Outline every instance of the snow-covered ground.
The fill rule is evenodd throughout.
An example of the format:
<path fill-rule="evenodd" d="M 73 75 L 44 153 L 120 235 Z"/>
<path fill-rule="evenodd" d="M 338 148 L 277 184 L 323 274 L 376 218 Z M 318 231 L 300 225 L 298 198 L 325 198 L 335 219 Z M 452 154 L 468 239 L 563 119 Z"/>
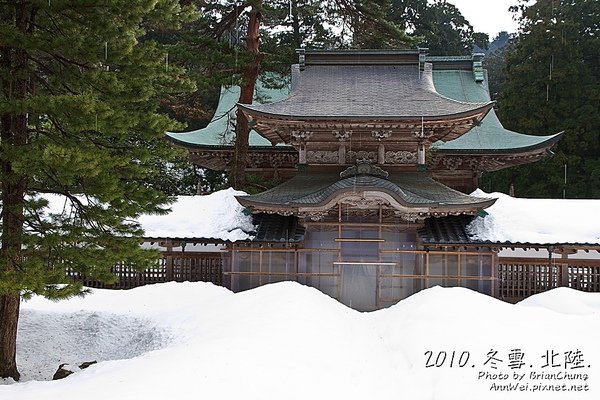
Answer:
<path fill-rule="evenodd" d="M 204 283 L 172 283 L 153 285 L 126 291 L 95 290 L 88 297 L 55 303 L 37 297 L 23 304 L 19 341 L 18 361 L 25 381 L 0 385 L 0 400 L 198 399 L 497 399 L 600 399 L 600 295 L 559 288 L 513 305 L 461 288 L 432 288 L 418 293 L 388 309 L 363 314 L 350 309 L 318 291 L 289 281 L 234 294 L 223 288 Z M 60 381 L 47 381 L 60 362 L 76 363 L 94 360 L 103 361 Z M 514 386 L 516 391 L 499 391 Z"/>

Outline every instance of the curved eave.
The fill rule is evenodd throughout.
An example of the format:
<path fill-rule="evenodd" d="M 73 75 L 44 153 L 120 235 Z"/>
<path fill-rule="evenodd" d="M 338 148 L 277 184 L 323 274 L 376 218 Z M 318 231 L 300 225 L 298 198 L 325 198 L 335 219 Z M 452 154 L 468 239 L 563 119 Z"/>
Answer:
<path fill-rule="evenodd" d="M 363 125 L 367 126 L 374 123 L 383 124 L 410 124 L 414 125 L 425 124 L 425 129 L 430 128 L 426 124 L 445 123 L 452 123 L 456 125 L 441 133 L 434 133 L 429 139 L 433 141 L 440 140 L 446 141 L 456 139 L 470 130 L 475 122 L 481 122 L 494 106 L 492 101 L 468 111 L 446 115 L 426 116 L 329 116 L 322 117 L 318 116 L 297 116 L 276 114 L 258 111 L 247 105 L 238 104 L 248 119 L 256 123 L 253 128 L 270 141 L 274 143 L 282 141 L 286 143 L 291 141 L 284 131 L 290 127 L 306 127 L 306 123 L 330 123 L 334 121 L 341 124 L 347 124 L 353 126 Z"/>
<path fill-rule="evenodd" d="M 305 120 L 312 121 L 350 121 L 358 123 L 376 120 L 377 121 L 399 122 L 421 120 L 428 122 L 450 119 L 459 119 L 478 116 L 479 113 L 482 116 L 477 120 L 482 120 L 492 108 L 495 102 L 491 101 L 486 103 L 472 103 L 477 106 L 467 111 L 458 113 L 433 115 L 428 116 L 418 115 L 405 115 L 401 116 L 387 115 L 346 115 L 328 116 L 306 115 L 278 114 L 255 109 L 251 105 L 238 103 L 237 105 L 250 118 L 257 116 L 279 121 L 296 121 L 300 122 Z"/>
<path fill-rule="evenodd" d="M 189 149 L 221 150 L 227 150 L 231 151 L 234 149 L 234 145 L 222 145 L 202 144 L 192 143 L 180 140 L 167 135 L 165 135 L 166 139 L 178 146 Z M 250 145 L 249 148 L 251 150 L 274 151 L 296 151 L 292 146 L 286 145 L 269 145 L 265 146 L 255 145 Z"/>
<path fill-rule="evenodd" d="M 346 188 L 335 191 L 328 195 L 320 201 L 313 203 L 304 203 L 295 201 L 291 201 L 283 203 L 271 203 L 256 201 L 249 196 L 236 196 L 236 198 L 241 205 L 251 208 L 256 211 L 265 212 L 275 212 L 283 210 L 293 214 L 310 210 L 318 210 L 329 209 L 337 204 L 346 197 L 352 197 L 361 196 L 366 193 L 380 193 L 384 195 L 383 197 L 391 198 L 402 207 L 404 211 L 409 210 L 424 214 L 446 213 L 471 214 L 475 212 L 479 209 L 484 209 L 489 207 L 495 203 L 497 199 L 493 198 L 488 199 L 480 198 L 473 198 L 475 201 L 471 203 L 455 203 L 430 201 L 430 203 L 411 203 L 407 201 L 393 192 L 384 188 L 364 186 L 357 190 L 353 188 Z M 393 207 L 393 202 L 389 202 Z"/>
<path fill-rule="evenodd" d="M 542 150 L 548 150 L 558 142 L 562 138 L 564 131 L 548 136 L 542 136 L 539 138 L 545 138 L 544 140 L 532 145 L 500 149 L 490 149 L 488 148 L 484 149 L 466 148 L 451 149 L 437 148 L 436 150 L 438 154 L 459 155 L 468 155 L 477 154 L 481 155 L 492 154 L 500 154 L 515 155 L 537 151 Z"/>
<path fill-rule="evenodd" d="M 223 150 L 234 146 L 229 145 L 222 145 L 206 144 L 202 144 L 194 143 L 179 139 L 172 136 L 171 137 L 168 133 L 165 135 L 165 139 L 176 145 L 184 148 L 205 149 Z"/>

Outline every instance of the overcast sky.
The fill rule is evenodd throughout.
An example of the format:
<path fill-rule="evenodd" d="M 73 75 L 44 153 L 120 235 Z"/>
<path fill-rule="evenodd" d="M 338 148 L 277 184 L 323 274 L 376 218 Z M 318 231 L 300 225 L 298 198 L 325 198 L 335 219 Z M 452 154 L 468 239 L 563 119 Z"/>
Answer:
<path fill-rule="evenodd" d="M 497 33 L 504 30 L 510 33 L 516 32 L 518 26 L 517 22 L 512 19 L 513 14 L 507 10 L 512 5 L 516 5 L 519 0 L 448 0 L 449 3 L 453 4 L 460 10 L 462 14 L 471 24 L 476 32 L 483 32 L 488 34 L 491 40 L 495 37 Z"/>

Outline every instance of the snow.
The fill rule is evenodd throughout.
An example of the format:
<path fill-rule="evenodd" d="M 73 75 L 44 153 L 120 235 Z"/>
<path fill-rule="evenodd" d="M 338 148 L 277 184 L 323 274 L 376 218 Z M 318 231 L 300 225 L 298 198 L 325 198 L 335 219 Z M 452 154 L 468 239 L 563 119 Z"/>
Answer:
<path fill-rule="evenodd" d="M 565 288 L 558 288 L 548 292 L 531 296 L 519 303 L 526 306 L 546 308 L 558 312 L 566 314 L 585 315 L 598 314 L 600 310 L 600 295 L 583 293 Z"/>
<path fill-rule="evenodd" d="M 537 295 L 517 305 L 511 305 L 467 289 L 434 287 L 420 292 L 390 308 L 370 313 L 361 313 L 348 308 L 315 289 L 292 282 L 282 282 L 235 294 L 209 283 L 172 283 L 151 285 L 126 291 L 94 290 L 89 296 L 56 303 L 36 297 L 22 304 L 22 319 L 30 323 L 20 325 L 18 361 L 26 382 L 0 384 L 0 399 L 22 400 L 49 399 L 73 400 L 138 399 L 322 399 L 408 398 L 413 399 L 598 399 L 600 394 L 600 344 L 596 338 L 600 328 L 600 295 L 559 289 Z M 565 363 L 564 353 L 580 351 L 581 368 L 543 367 L 543 357 L 548 351 L 558 353 L 557 363 Z M 76 364 L 93 360 L 101 361 L 60 381 L 46 381 L 61 362 Z M 434 362 L 442 351 L 470 356 L 464 367 L 450 366 L 450 357 L 439 367 L 426 367 L 427 361 Z M 514 372 L 525 373 L 526 392 L 509 393 L 490 390 L 491 386 L 516 382 Z M 559 385 L 586 384 L 589 391 L 532 391 L 535 384 Z M 527 364 L 522 371 L 508 368 L 508 353 L 520 348 Z M 581 374 L 571 379 L 529 377 L 531 373 L 560 372 Z M 497 361 L 486 362 L 491 351 L 497 351 Z M 503 380 L 490 375 L 508 373 L 510 378 Z"/>
<path fill-rule="evenodd" d="M 149 238 L 212 238 L 233 241 L 250 239 L 255 228 L 253 224 L 251 215 L 243 214 L 244 207 L 237 202 L 234 196 L 246 195 L 247 193 L 229 188 L 207 195 L 185 196 L 177 196 L 170 206 L 170 212 L 164 215 L 141 215 L 138 220 L 145 232 L 145 236 Z M 57 214 L 68 215 L 71 211 L 70 202 L 62 195 L 44 194 L 42 197 L 48 201 L 48 207 L 44 210 L 46 215 Z M 80 198 L 82 202 L 87 203 L 86 198 Z"/>
<path fill-rule="evenodd" d="M 482 217 L 477 217 L 468 227 L 469 232 L 475 239 L 497 242 L 552 244 L 559 243 L 577 243 L 600 244 L 600 200 L 548 199 L 534 199 L 516 198 L 500 193 L 487 193 L 477 189 L 472 196 L 497 198 L 495 204 L 485 210 L 489 215 Z"/>
<path fill-rule="evenodd" d="M 600 244 L 600 200 L 546 199 L 534 199 L 516 198 L 500 193 L 487 193 L 478 189 L 471 195 L 486 198 L 497 198 L 495 204 L 485 210 L 489 214 L 485 217 L 478 217 L 466 228 L 475 239 L 494 242 L 533 243 L 541 244 L 576 243 Z M 252 223 L 252 216 L 244 214 L 244 207 L 239 204 L 235 197 L 247 193 L 230 188 L 207 195 L 187 196 L 178 196 L 170 207 L 171 211 L 165 215 L 142 215 L 138 220 L 148 238 L 210 238 L 233 241 L 251 239 L 255 228 Z M 69 212 L 64 198 L 59 196 L 44 195 L 50 202 L 48 212 L 55 213 Z"/>
<path fill-rule="evenodd" d="M 136 357 L 150 350 L 164 347 L 169 340 L 168 330 L 155 327 L 152 321 L 108 313 L 81 311 L 72 313 L 56 312 L 46 312 L 26 309 L 21 313 L 18 346 L 24 350 L 19 353 L 19 362 L 29 367 L 24 370 L 21 379 L 26 380 L 44 380 L 52 377 L 59 365 L 64 363 L 76 365 L 91 361 L 102 361 Z"/>
<path fill-rule="evenodd" d="M 600 244 L 600 200 L 549 199 L 534 199 L 516 198 L 500 193 L 488 193 L 478 190 L 471 195 L 487 198 L 497 198 L 495 204 L 485 210 L 490 214 L 485 217 L 477 217 L 468 227 L 469 233 L 476 239 L 497 242 L 552 244 L 559 243 L 577 243 Z M 243 214 L 244 209 L 233 196 L 246 194 L 230 188 L 204 196 L 179 196 L 171 207 L 173 211 L 163 216 L 142 216 L 139 220 L 146 232 L 146 237 L 165 238 L 214 238 L 233 241 L 251 238 L 250 234 L 254 229 L 251 216 Z"/>
<path fill-rule="evenodd" d="M 243 240 L 251 238 L 250 232 L 254 231 L 251 215 L 243 214 L 244 207 L 239 204 L 234 196 L 243 195 L 247 193 L 230 188 L 202 196 L 178 196 L 171 206 L 171 212 L 165 215 L 143 215 L 138 219 L 145 232 L 146 237 L 155 238 L 212 238 L 232 241 Z"/>

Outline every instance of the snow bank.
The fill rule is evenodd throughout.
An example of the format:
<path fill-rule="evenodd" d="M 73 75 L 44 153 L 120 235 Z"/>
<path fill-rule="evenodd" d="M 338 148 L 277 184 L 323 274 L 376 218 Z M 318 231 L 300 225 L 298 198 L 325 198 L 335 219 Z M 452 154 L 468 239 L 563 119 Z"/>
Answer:
<path fill-rule="evenodd" d="M 360 313 L 346 307 L 315 289 L 290 282 L 282 282 L 235 294 L 207 283 L 174 283 L 153 285 L 127 291 L 96 290 L 87 298 L 55 303 L 36 298 L 23 304 L 23 313 L 37 312 L 40 318 L 51 318 L 50 313 L 71 314 L 73 320 L 96 312 L 100 321 L 105 316 L 145 320 L 158 329 L 168 329 L 171 336 L 167 347 L 124 360 L 104 361 L 59 381 L 42 382 L 34 381 L 0 386 L 0 398 L 13 400 L 54 399 L 68 400 L 141 399 L 147 400 L 216 398 L 221 399 L 363 399 L 367 398 L 468 400 L 473 399 L 598 399 L 600 394 L 600 344 L 596 338 L 600 328 L 600 295 L 561 289 L 536 296 L 535 303 L 511 305 L 463 288 L 444 289 L 437 287 L 420 292 L 390 308 L 370 313 Z M 559 392 L 532 388 L 541 385 L 581 385 L 581 391 Z M 565 368 L 565 353 L 579 351 L 580 369 Z M 509 356 L 516 349 L 524 354 L 522 369 L 510 369 Z M 509 393 L 493 389 L 494 385 L 520 383 L 526 390 Z M 581 373 L 568 379 L 534 377 L 531 373 Z M 42 323 L 28 327 L 30 336 L 46 337 L 46 332 Z M 557 367 L 543 367 L 544 356 L 555 351 Z M 571 305 L 556 313 L 561 300 Z M 579 304 L 585 304 L 587 313 L 581 316 Z M 43 349 L 50 353 L 54 350 L 50 344 Z M 520 381 L 515 373 L 526 374 Z M 508 378 L 498 378 L 499 374 L 507 374 Z M 30 368 L 22 363 L 21 370 Z"/>
<path fill-rule="evenodd" d="M 532 199 L 514 198 L 501 193 L 487 193 L 477 189 L 472 195 L 479 197 L 490 197 L 497 198 L 495 204 L 485 210 L 490 214 L 485 217 L 477 217 L 468 227 L 468 231 L 475 239 L 499 242 L 514 242 L 548 244 L 559 243 L 581 243 L 600 244 L 600 200 L 542 199 Z"/>
<path fill-rule="evenodd" d="M 239 204 L 234 196 L 243 195 L 247 193 L 230 188 L 202 196 L 178 196 L 176 200 L 171 206 L 172 211 L 165 215 L 145 215 L 140 217 L 139 221 L 145 231 L 146 237 L 159 238 L 213 238 L 234 241 L 252 238 L 248 233 L 253 231 L 252 217 L 243 213 L 244 207 Z"/>
<path fill-rule="evenodd" d="M 565 288 L 556 288 L 554 290 L 540 294 L 534 295 L 518 303 L 524 306 L 546 308 L 558 312 L 566 314 L 583 315 L 600 314 L 600 295 L 596 293 L 585 293 Z M 600 318 L 600 315 L 595 316 Z"/>
<path fill-rule="evenodd" d="M 18 363 L 27 367 L 22 370 L 21 380 L 50 380 L 60 364 L 80 365 L 84 362 L 112 360 L 135 357 L 147 352 L 166 346 L 171 340 L 167 329 L 158 328 L 151 320 L 135 318 L 107 313 L 81 311 L 73 313 L 57 312 L 42 312 L 25 308 L 20 316 L 18 342 Z"/>

